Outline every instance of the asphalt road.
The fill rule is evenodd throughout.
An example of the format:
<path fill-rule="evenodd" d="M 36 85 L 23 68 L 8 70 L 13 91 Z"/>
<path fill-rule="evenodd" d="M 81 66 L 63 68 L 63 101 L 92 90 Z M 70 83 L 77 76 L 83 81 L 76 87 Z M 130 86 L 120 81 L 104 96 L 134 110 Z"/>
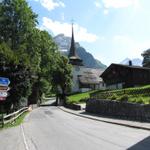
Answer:
<path fill-rule="evenodd" d="M 91 120 L 72 115 L 62 111 L 56 107 L 52 106 L 48 107 L 42 107 L 38 108 L 33 111 L 26 117 L 24 122 L 21 126 L 13 128 L 0 131 L 0 150 L 123 150 L 127 149 L 132 150 L 150 150 L 150 132 L 148 131 L 120 126 Z"/>

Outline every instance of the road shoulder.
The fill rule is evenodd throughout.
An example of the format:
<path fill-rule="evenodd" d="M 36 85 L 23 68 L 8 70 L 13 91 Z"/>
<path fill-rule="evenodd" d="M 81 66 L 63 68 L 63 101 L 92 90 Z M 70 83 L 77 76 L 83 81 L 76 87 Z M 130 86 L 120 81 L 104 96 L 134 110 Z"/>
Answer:
<path fill-rule="evenodd" d="M 100 121 L 102 122 L 114 124 L 128 127 L 139 129 L 148 130 L 150 131 L 150 123 L 140 122 L 135 121 L 131 121 L 119 119 L 115 119 L 109 118 L 98 116 L 92 115 L 94 114 L 87 113 L 83 110 L 79 111 L 75 111 L 64 107 L 63 106 L 59 106 L 58 108 L 65 112 L 81 117 L 94 120 L 96 121 Z"/>

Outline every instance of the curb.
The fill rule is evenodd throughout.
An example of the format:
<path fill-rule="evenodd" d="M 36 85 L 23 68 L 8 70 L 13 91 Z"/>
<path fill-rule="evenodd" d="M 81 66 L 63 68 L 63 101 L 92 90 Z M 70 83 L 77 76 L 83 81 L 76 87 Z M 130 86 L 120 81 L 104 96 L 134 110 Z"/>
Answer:
<path fill-rule="evenodd" d="M 79 114 L 75 113 L 65 110 L 62 108 L 58 106 L 56 107 L 63 111 L 67 113 L 73 114 L 73 115 L 88 119 L 90 119 L 96 121 L 107 123 L 118 125 L 128 127 L 137 129 L 141 129 L 150 131 L 150 128 L 137 126 L 127 124 L 115 122 L 102 120 L 103 119 L 97 119 L 92 117 L 86 116 Z"/>

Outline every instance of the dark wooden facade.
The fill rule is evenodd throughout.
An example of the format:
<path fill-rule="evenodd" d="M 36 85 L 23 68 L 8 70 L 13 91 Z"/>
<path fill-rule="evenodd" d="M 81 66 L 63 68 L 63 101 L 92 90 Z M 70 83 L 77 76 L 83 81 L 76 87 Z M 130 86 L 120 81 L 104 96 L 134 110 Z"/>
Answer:
<path fill-rule="evenodd" d="M 101 77 L 102 77 L 104 82 L 105 82 L 107 87 L 119 88 L 123 88 L 139 86 L 150 84 L 150 68 L 143 67 L 131 66 L 124 65 L 118 64 L 112 64 L 102 73 Z"/>

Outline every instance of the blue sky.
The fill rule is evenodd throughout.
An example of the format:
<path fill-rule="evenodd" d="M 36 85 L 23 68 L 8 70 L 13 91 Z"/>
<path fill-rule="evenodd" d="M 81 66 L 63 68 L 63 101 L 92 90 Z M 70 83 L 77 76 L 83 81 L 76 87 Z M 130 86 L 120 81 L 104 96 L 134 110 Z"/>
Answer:
<path fill-rule="evenodd" d="M 142 59 L 141 54 L 146 49 L 150 48 L 150 10 L 149 8 L 150 4 L 150 0 L 27 0 L 29 4 L 32 8 L 34 12 L 38 14 L 38 19 L 39 23 L 38 28 L 46 30 L 51 34 L 56 35 L 63 32 L 67 36 L 71 36 L 71 29 L 70 24 L 72 19 L 74 19 L 74 24 L 75 40 L 89 52 L 93 54 L 95 58 L 99 59 L 101 61 L 105 64 L 108 65 L 112 63 L 118 63 L 127 57 L 131 59 L 137 57 Z"/>

